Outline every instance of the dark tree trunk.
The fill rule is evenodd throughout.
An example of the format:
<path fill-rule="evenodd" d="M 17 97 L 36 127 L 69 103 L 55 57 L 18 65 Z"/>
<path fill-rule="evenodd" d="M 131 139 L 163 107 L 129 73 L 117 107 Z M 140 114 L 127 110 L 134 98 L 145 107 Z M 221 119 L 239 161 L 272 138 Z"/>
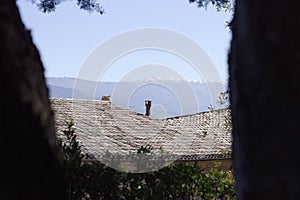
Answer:
<path fill-rule="evenodd" d="M 46 87 L 43 68 L 39 54 L 33 43 L 29 32 L 25 29 L 20 17 L 15 0 L 1 0 L 0 3 L 0 68 L 0 157 L 1 161 L 0 166 L 0 199 L 65 199 L 62 175 L 57 159 L 56 140 L 54 133 L 54 124 L 53 115 L 49 107 L 48 92 Z"/>
<path fill-rule="evenodd" d="M 233 23 L 233 40 L 229 57 L 230 73 L 230 87 L 233 128 L 233 143 L 234 165 L 238 196 L 241 199 L 300 199 L 300 135 L 299 124 L 300 68 L 300 19 L 299 15 L 300 5 L 298 1 L 266 0 L 237 0 L 235 15 Z"/>

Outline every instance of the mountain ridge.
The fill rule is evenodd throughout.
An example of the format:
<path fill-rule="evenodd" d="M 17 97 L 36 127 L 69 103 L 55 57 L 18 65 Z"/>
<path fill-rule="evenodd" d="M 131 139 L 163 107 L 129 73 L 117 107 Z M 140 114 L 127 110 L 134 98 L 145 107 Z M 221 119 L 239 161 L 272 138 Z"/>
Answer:
<path fill-rule="evenodd" d="M 191 114 L 208 111 L 209 107 L 220 108 L 224 108 L 224 105 L 218 105 L 218 95 L 222 92 L 226 91 L 226 87 L 221 83 L 204 83 L 200 81 L 195 81 L 158 79 L 152 78 L 148 80 L 136 80 L 121 82 L 114 82 L 110 81 L 100 82 L 96 82 L 68 77 L 46 77 L 50 97 L 82 99 L 88 99 L 92 100 L 96 99 L 100 100 L 102 96 L 110 95 L 112 103 L 126 107 L 138 113 L 144 113 L 145 109 L 144 100 L 152 100 L 151 114 L 156 118 L 165 117 L 171 117 Z"/>

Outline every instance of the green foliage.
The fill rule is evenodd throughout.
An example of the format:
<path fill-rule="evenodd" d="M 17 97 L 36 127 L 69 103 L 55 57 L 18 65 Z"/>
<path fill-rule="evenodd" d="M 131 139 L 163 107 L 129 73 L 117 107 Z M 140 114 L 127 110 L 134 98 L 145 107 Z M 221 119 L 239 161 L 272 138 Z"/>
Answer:
<path fill-rule="evenodd" d="M 194 178 L 197 188 L 196 186 L 196 191 L 199 197 L 200 196 L 202 200 L 203 199 L 235 199 L 234 186 L 233 176 L 231 171 L 224 171 L 213 169 L 211 171 L 205 174 L 196 174 Z"/>
<path fill-rule="evenodd" d="M 199 7 L 207 7 L 210 3 L 216 7 L 218 12 L 219 11 L 223 10 L 228 11 L 232 11 L 233 7 L 229 0 L 189 0 L 190 3 L 197 3 L 198 8 Z M 58 5 L 67 0 L 27 0 L 34 4 L 36 4 L 39 9 L 44 12 L 47 13 L 55 11 Z M 76 2 L 80 9 L 81 9 L 85 10 L 89 12 L 94 12 L 94 11 L 101 14 L 104 14 L 104 10 L 102 6 L 98 3 L 97 4 L 97 0 L 76 0 Z"/>
<path fill-rule="evenodd" d="M 101 159 L 103 163 L 111 167 L 120 171 L 124 171 L 134 173 L 141 173 L 145 172 L 154 171 L 164 167 L 170 163 L 170 155 L 165 154 L 165 153 L 162 148 L 160 148 L 154 152 L 152 147 L 149 145 L 145 145 L 147 146 L 141 146 L 138 148 L 136 153 L 131 153 L 126 155 L 114 154 L 113 154 L 108 151 L 106 151 L 104 155 Z"/>
<path fill-rule="evenodd" d="M 180 163 L 171 164 L 163 168 L 156 171 L 145 173 L 126 173 L 115 170 L 95 160 L 89 155 L 84 155 L 77 140 L 73 126 L 74 122 L 67 122 L 67 128 L 64 132 L 63 137 L 59 139 L 59 143 L 62 149 L 63 155 L 63 164 L 65 171 L 65 179 L 68 195 L 68 199 L 73 200 L 89 199 L 93 200 L 106 199 L 147 199 L 151 200 L 162 199 L 193 199 L 196 197 L 203 199 L 235 199 L 233 175 L 231 171 L 212 170 L 205 174 L 199 166 Z M 137 155 L 152 154 L 152 146 L 141 146 L 137 151 Z"/>
<path fill-rule="evenodd" d="M 220 92 L 219 96 L 218 97 L 218 101 L 217 102 L 221 105 L 223 105 L 227 103 L 228 102 L 228 98 L 229 92 L 227 91 L 225 92 Z"/>
<path fill-rule="evenodd" d="M 189 0 L 190 3 L 197 3 L 197 6 L 200 7 L 207 7 L 209 3 L 210 3 L 215 6 L 217 7 L 217 11 L 221 11 L 219 10 L 224 9 L 226 11 L 231 8 L 231 5 L 230 0 Z"/>
<path fill-rule="evenodd" d="M 31 3 L 36 4 L 36 5 L 41 11 L 49 13 L 55 11 L 55 10 L 59 4 L 67 0 L 29 0 Z M 102 6 L 95 0 L 76 0 L 77 4 L 81 10 L 82 9 L 85 10 L 89 12 L 96 12 L 102 14 L 104 14 L 104 10 Z"/>
<path fill-rule="evenodd" d="M 75 124 L 71 121 L 67 123 L 67 129 L 63 131 L 65 138 L 64 142 L 60 137 L 59 142 L 59 144 L 61 147 L 63 155 L 63 166 L 66 173 L 65 174 L 65 181 L 67 189 L 68 195 L 70 198 L 75 200 L 77 199 L 81 199 L 85 192 L 83 186 L 82 188 L 82 184 L 84 177 L 80 175 L 82 175 L 84 170 L 83 171 L 82 164 L 83 155 L 81 152 L 81 147 L 76 139 L 77 136 L 74 133 L 74 129 L 71 127 Z"/>

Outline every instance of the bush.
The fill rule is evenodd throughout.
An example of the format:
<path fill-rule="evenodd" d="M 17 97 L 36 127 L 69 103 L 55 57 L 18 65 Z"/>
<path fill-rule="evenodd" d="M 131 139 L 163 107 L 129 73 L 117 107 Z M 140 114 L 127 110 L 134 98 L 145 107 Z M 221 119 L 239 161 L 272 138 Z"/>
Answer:
<path fill-rule="evenodd" d="M 189 165 L 182 163 L 176 164 L 172 164 L 157 171 L 145 173 L 126 173 L 115 170 L 97 161 L 83 162 L 84 159 L 92 158 L 92 156 L 82 153 L 81 148 L 77 140 L 73 126 L 74 122 L 67 122 L 67 128 L 64 132 L 63 137 L 59 139 L 59 145 L 61 146 L 63 155 L 63 165 L 65 172 L 65 181 L 69 199 L 73 200 L 92 199 L 90 200 L 109 199 L 170 199 L 195 199 L 196 196 L 199 199 L 235 199 L 234 184 L 232 173 L 231 171 L 212 170 L 208 173 L 203 173 L 200 167 L 196 165 Z M 151 153 L 151 146 L 142 147 L 137 150 L 138 154 Z"/>

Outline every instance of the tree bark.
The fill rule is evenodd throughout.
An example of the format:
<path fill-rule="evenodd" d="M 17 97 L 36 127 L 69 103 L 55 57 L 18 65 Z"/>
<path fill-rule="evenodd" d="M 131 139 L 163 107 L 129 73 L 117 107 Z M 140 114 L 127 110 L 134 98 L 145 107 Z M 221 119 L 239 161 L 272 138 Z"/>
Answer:
<path fill-rule="evenodd" d="M 38 51 L 33 43 L 29 31 L 26 30 L 21 20 L 15 0 L 0 0 L 0 7 L 0 72 L 0 157 L 1 161 L 0 168 L 0 199 L 65 199 L 65 193 L 63 183 L 63 178 L 57 156 L 56 139 L 54 132 L 54 123 L 53 114 L 50 109 L 48 97 L 48 91 L 45 83 L 44 72 Z"/>
<path fill-rule="evenodd" d="M 300 6 L 299 2 L 290 0 L 285 1 L 273 0 L 237 0 L 234 19 L 232 23 L 233 39 L 231 45 L 231 52 L 229 56 L 230 74 L 230 92 L 233 128 L 233 147 L 234 167 L 238 199 L 299 199 L 300 195 L 300 153 L 299 106 L 300 86 L 299 82 L 300 78 L 300 19 L 299 14 Z"/>

